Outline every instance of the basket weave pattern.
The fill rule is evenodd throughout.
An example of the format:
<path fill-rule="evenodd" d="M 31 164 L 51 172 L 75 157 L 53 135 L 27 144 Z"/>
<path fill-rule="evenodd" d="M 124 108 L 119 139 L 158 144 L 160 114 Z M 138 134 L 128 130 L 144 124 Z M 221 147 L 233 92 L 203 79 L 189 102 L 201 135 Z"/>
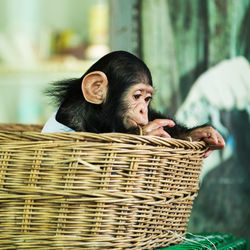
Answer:
<path fill-rule="evenodd" d="M 151 136 L 140 136 L 114 133 L 104 134 L 80 133 L 65 133 L 43 134 L 38 132 L 28 131 L 28 129 L 37 130 L 34 126 L 20 126 L 16 129 L 6 126 L 0 128 L 0 249 L 76 249 L 80 248 L 93 249 L 149 249 L 181 243 L 176 234 L 184 236 L 192 205 L 198 189 L 198 181 L 202 165 L 202 158 L 206 150 L 205 143 L 160 138 Z"/>

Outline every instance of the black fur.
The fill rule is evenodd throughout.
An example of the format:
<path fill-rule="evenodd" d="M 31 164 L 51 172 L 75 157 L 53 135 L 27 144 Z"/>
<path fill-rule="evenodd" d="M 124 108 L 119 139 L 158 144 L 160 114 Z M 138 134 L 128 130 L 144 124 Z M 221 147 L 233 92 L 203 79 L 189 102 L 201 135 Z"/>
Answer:
<path fill-rule="evenodd" d="M 55 102 L 59 107 L 56 117 L 57 121 L 71 128 L 76 131 L 82 131 L 98 133 L 111 132 L 120 132 L 137 133 L 137 129 L 128 130 L 124 128 L 122 120 L 118 112 L 125 108 L 122 102 L 122 96 L 128 88 L 139 82 L 143 82 L 152 86 L 152 79 L 150 71 L 144 62 L 135 56 L 125 51 L 118 51 L 107 54 L 90 67 L 87 71 L 81 78 L 66 80 L 54 83 L 51 88 L 47 91 L 47 94 L 53 97 Z M 81 88 L 82 79 L 89 73 L 95 71 L 101 71 L 105 73 L 108 79 L 108 88 L 107 99 L 103 104 L 97 105 L 89 103 L 84 99 Z M 177 125 L 172 128 L 166 127 L 165 129 L 172 137 L 181 138 L 189 132 L 189 129 L 184 126 Z M 162 115 L 154 111 L 149 108 L 149 120 L 151 121 L 158 118 L 167 118 Z"/>
<path fill-rule="evenodd" d="M 122 105 L 122 94 L 130 87 L 134 84 L 141 82 L 152 85 L 152 80 L 150 72 L 144 62 L 135 56 L 125 51 L 117 51 L 107 54 L 90 67 L 82 77 L 78 79 L 72 79 L 54 83 L 51 88 L 47 92 L 47 94 L 53 97 L 56 104 L 60 106 L 56 117 L 57 121 L 71 128 L 76 131 L 83 131 L 99 133 L 106 132 L 127 132 L 118 114 L 119 109 Z M 89 73 L 95 71 L 101 71 L 105 73 L 108 79 L 108 88 L 107 99 L 104 104 L 99 105 L 91 104 L 84 100 L 81 89 L 82 79 Z"/>

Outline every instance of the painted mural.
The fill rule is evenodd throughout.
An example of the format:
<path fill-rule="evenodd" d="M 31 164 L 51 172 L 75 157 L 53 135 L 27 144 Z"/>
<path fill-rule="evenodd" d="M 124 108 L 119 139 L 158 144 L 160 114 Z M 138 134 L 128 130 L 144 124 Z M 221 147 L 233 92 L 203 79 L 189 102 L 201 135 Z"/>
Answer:
<path fill-rule="evenodd" d="M 250 67 L 248 61 L 243 57 L 237 57 L 230 60 L 226 60 L 213 67 L 200 76 L 193 85 L 185 101 L 178 111 L 176 117 L 181 122 L 186 124 L 191 127 L 201 124 L 208 123 L 212 124 L 225 138 L 227 144 L 225 149 L 221 151 L 215 151 L 205 160 L 203 170 L 201 177 L 201 188 L 198 196 L 195 202 L 189 226 L 189 230 L 197 232 L 215 232 L 232 233 L 237 236 L 250 238 L 249 230 L 250 220 L 250 154 Z"/>

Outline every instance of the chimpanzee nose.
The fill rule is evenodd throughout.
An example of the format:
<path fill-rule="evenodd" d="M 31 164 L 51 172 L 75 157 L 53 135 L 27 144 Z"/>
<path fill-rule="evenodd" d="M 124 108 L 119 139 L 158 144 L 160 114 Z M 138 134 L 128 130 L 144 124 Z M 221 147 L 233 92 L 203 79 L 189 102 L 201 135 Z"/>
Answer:
<path fill-rule="evenodd" d="M 146 112 L 146 108 L 144 104 L 139 104 L 137 108 L 137 111 L 138 115 L 143 116 L 144 116 Z"/>
<path fill-rule="evenodd" d="M 145 108 L 143 107 L 141 107 L 140 112 L 141 115 L 144 115 L 145 113 Z"/>
<path fill-rule="evenodd" d="M 146 125 L 148 122 L 148 116 L 147 105 L 143 104 L 139 104 L 141 105 L 138 105 L 138 108 L 136 114 L 137 112 L 137 121 L 138 119 L 137 123 L 141 125 Z"/>

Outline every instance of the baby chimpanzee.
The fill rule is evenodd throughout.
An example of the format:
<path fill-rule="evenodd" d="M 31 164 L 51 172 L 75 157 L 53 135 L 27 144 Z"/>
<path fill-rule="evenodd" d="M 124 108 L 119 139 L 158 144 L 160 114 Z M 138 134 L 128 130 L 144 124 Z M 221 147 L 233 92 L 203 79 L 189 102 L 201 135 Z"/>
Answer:
<path fill-rule="evenodd" d="M 226 145 L 222 137 L 213 127 L 205 125 L 190 129 L 176 124 L 173 120 L 167 119 L 150 108 L 150 103 L 154 92 L 151 74 L 148 68 L 144 62 L 135 56 L 125 51 L 115 51 L 104 56 L 91 66 L 81 78 L 62 81 L 53 84 L 52 88 L 49 90 L 49 94 L 54 97 L 59 107 L 57 111 L 47 122 L 42 132 L 58 132 L 81 131 L 98 133 L 111 132 L 137 133 L 139 126 L 142 127 L 144 135 L 152 135 L 185 139 L 190 136 L 194 141 L 204 140 L 208 145 L 210 150 L 221 149 Z"/>

